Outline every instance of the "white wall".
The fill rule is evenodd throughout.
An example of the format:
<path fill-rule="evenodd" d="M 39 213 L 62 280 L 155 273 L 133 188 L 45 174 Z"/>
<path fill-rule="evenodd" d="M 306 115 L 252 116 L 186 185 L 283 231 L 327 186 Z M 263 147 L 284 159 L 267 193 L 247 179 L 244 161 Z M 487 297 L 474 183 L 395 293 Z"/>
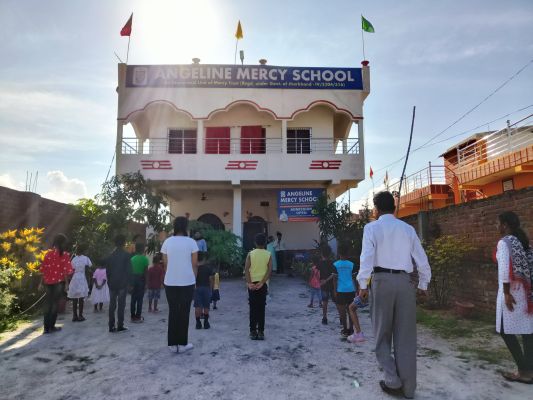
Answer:
<path fill-rule="evenodd" d="M 317 106 L 306 112 L 302 112 L 296 116 L 293 121 L 289 121 L 287 124 L 288 129 L 293 128 L 312 128 L 312 138 L 333 138 L 334 120 L 334 113 L 330 108 L 323 106 Z"/>
<path fill-rule="evenodd" d="M 246 221 L 248 212 L 255 216 L 259 216 L 268 222 L 269 235 L 275 235 L 276 231 L 282 232 L 288 249 L 314 249 L 314 239 L 319 240 L 318 225 L 314 222 L 282 222 L 278 221 L 277 204 L 277 189 L 266 189 L 252 190 L 242 189 L 242 222 Z M 229 190 L 184 190 L 170 193 L 171 199 L 170 203 L 171 213 L 176 216 L 190 214 L 190 219 L 196 219 L 207 212 L 217 215 L 225 225 L 227 230 L 232 230 L 233 193 Z M 269 201 L 269 207 L 260 206 L 260 201 Z M 206 194 L 207 200 L 203 201 L 200 200 L 202 192 Z"/>

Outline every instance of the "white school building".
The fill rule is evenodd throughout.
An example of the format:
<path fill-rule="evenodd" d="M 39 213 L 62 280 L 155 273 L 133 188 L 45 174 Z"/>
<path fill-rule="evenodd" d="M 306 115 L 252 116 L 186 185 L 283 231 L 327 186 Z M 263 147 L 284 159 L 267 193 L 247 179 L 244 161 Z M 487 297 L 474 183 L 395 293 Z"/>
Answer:
<path fill-rule="evenodd" d="M 319 195 L 325 191 L 332 201 L 365 178 L 364 153 L 363 104 L 370 91 L 368 62 L 363 62 L 362 68 L 287 67 L 266 65 L 265 60 L 257 65 L 206 65 L 195 59 L 191 65 L 118 65 L 118 97 L 116 174 L 140 171 L 158 193 L 163 194 L 169 203 L 172 216 L 183 215 L 229 230 L 242 237 L 245 247 L 249 247 L 256 233 L 263 232 L 273 235 L 278 231 L 283 233 L 287 249 L 312 249 L 320 236 L 313 205 Z M 129 123 L 133 129 L 125 129 Z"/>

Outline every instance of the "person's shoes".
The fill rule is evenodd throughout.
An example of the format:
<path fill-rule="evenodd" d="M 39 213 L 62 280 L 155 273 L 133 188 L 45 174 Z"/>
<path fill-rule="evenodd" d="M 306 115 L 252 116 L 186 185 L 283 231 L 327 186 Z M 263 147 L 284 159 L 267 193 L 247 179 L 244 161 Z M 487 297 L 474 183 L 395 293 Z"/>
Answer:
<path fill-rule="evenodd" d="M 307 308 L 308 307 L 309 308 L 313 308 L 313 304 L 308 304 Z"/>
<path fill-rule="evenodd" d="M 78 322 L 82 322 L 86 320 L 83 316 L 79 316 L 81 317 L 78 317 Z"/>
<path fill-rule="evenodd" d="M 180 353 L 184 353 L 193 349 L 195 347 L 190 343 L 186 344 L 188 345 L 178 345 L 177 348 L 177 352 Z"/>
<path fill-rule="evenodd" d="M 116 331 L 119 332 L 129 331 L 128 330 L 128 328 L 124 326 L 120 326 L 122 327 L 118 327 Z"/>
<path fill-rule="evenodd" d="M 341 335 L 344 337 L 348 337 L 350 335 L 350 331 L 347 329 L 342 329 L 341 331 Z"/>
<path fill-rule="evenodd" d="M 79 320 L 80 319 L 76 316 L 75 315 L 72 319 L 72 322 L 78 322 Z"/>
<path fill-rule="evenodd" d="M 322 319 L 322 323 L 323 325 L 327 325 L 328 323 L 328 322 L 327 318 L 323 317 Z"/>
<path fill-rule="evenodd" d="M 360 343 L 365 341 L 366 340 L 362 332 L 358 333 L 355 333 L 347 337 L 347 340 L 351 343 Z"/>
<path fill-rule="evenodd" d="M 161 311 L 159 309 L 155 309 L 154 308 L 153 313 L 158 313 Z"/>
<path fill-rule="evenodd" d="M 131 316 L 131 319 L 130 320 L 132 323 L 136 323 L 137 321 L 137 317 L 135 316 Z"/>
<path fill-rule="evenodd" d="M 206 319 L 205 318 L 203 328 L 206 329 L 210 329 L 210 324 L 208 320 Z"/>
<path fill-rule="evenodd" d="M 53 333 L 61 331 L 63 329 L 60 327 L 53 327 L 51 328 L 50 329 L 50 333 Z"/>
<path fill-rule="evenodd" d="M 213 310 L 216 310 L 218 308 L 215 306 L 214 305 Z"/>
<path fill-rule="evenodd" d="M 392 388 L 386 385 L 385 383 L 386 382 L 382 380 L 378 382 L 380 383 L 379 384 L 383 392 L 384 392 L 392 396 L 401 397 L 403 397 L 404 396 L 402 388 Z"/>
<path fill-rule="evenodd" d="M 196 319 L 196 329 L 202 329 L 202 324 L 200 320 L 201 319 Z"/>
<path fill-rule="evenodd" d="M 115 327 L 113 326 L 114 327 L 109 327 L 109 332 L 111 333 L 115 333 L 117 331 Z"/>
<path fill-rule="evenodd" d="M 43 334 L 50 334 L 50 330 L 46 328 L 43 329 Z"/>
<path fill-rule="evenodd" d="M 251 340 L 258 340 L 258 335 L 257 331 L 253 330 L 255 331 L 251 331 L 249 336 Z"/>
<path fill-rule="evenodd" d="M 257 335 L 257 340 L 265 340 L 265 337 L 264 332 L 260 331 L 259 331 Z"/>
<path fill-rule="evenodd" d="M 172 346 L 168 346 L 169 351 L 173 353 L 177 353 L 178 351 L 178 346 L 176 345 L 170 345 Z"/>

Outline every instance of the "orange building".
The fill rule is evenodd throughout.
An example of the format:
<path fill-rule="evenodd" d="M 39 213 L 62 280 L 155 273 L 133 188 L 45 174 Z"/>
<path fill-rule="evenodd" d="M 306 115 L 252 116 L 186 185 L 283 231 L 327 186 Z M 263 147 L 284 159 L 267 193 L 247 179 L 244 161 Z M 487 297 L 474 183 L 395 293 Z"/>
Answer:
<path fill-rule="evenodd" d="M 477 133 L 448 149 L 441 155 L 444 164 L 436 166 L 431 165 L 405 178 L 399 199 L 399 208 L 398 215 L 402 217 L 416 213 L 420 211 L 440 208 L 453 204 L 494 196 L 509 190 L 515 190 L 533 186 L 533 126 L 524 126 L 517 128 L 508 128 L 498 131 Z M 391 187 L 392 191 L 399 191 L 399 182 Z"/>

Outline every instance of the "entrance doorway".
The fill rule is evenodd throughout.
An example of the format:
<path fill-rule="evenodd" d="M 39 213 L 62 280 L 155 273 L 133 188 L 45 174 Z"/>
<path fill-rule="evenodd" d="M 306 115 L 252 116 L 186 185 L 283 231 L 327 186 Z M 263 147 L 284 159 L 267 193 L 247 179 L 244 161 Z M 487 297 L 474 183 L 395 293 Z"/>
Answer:
<path fill-rule="evenodd" d="M 252 216 L 248 221 L 243 223 L 243 246 L 245 251 L 247 252 L 251 250 L 255 247 L 255 236 L 259 233 L 263 233 L 268 237 L 268 225 L 266 221 L 261 217 L 257 216 Z"/>
<path fill-rule="evenodd" d="M 216 230 L 225 230 L 225 227 L 221 219 L 214 214 L 210 213 L 208 213 L 201 215 L 197 220 L 200 222 L 210 225 Z"/>

